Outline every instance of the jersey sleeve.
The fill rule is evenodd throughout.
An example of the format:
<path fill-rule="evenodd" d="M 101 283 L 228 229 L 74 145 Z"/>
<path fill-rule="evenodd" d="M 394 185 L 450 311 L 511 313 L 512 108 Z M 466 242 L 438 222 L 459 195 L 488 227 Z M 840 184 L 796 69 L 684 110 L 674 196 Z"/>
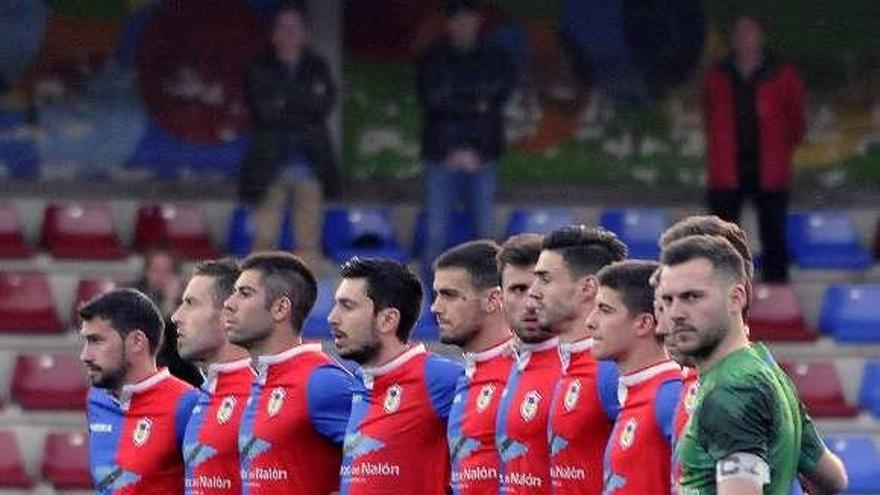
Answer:
<path fill-rule="evenodd" d="M 616 364 L 610 361 L 600 361 L 598 365 L 597 380 L 597 386 L 600 402 L 606 414 L 610 421 L 614 422 L 617 418 L 619 410 L 618 396 L 619 376 L 619 370 Z"/>
<path fill-rule="evenodd" d="M 675 418 L 678 405 L 682 390 L 682 382 L 678 379 L 672 379 L 661 384 L 655 397 L 655 418 L 662 434 L 669 444 L 672 445 L 675 434 Z"/>
<path fill-rule="evenodd" d="M 186 428 L 193 410 L 196 406 L 199 400 L 201 392 L 197 389 L 191 389 L 183 393 L 180 398 L 175 413 L 175 429 L 178 448 L 182 446 L 184 440 Z"/>
<path fill-rule="evenodd" d="M 805 410 L 802 401 L 799 405 L 802 416 L 802 426 L 801 449 L 798 461 L 798 473 L 812 473 L 815 469 L 826 448 L 826 447 L 812 419 Z"/>
<path fill-rule="evenodd" d="M 434 411 L 445 421 L 448 420 L 449 413 L 455 396 L 458 380 L 463 372 L 463 368 L 459 363 L 432 354 L 425 361 L 425 376 L 426 384 Z"/>
<path fill-rule="evenodd" d="M 316 368 L 309 378 L 307 388 L 308 411 L 310 420 L 316 431 L 336 444 L 341 445 L 343 443 L 351 409 L 353 388 L 353 378 L 351 374 L 335 365 L 326 365 Z"/>
<path fill-rule="evenodd" d="M 766 462 L 768 456 L 770 432 L 772 421 L 772 406 L 767 390 L 759 383 L 750 383 L 745 385 L 727 384 L 712 389 L 704 395 L 700 407 L 697 434 L 697 441 L 702 444 L 708 454 L 717 462 L 735 453 L 748 453 L 756 455 Z"/>

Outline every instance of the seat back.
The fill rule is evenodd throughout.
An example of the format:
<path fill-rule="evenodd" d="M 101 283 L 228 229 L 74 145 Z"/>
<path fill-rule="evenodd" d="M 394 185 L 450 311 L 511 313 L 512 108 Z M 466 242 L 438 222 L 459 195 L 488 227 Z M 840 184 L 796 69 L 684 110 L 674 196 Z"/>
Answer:
<path fill-rule="evenodd" d="M 548 234 L 557 229 L 564 226 L 578 223 L 574 212 L 572 209 L 564 207 L 552 207 L 548 208 L 522 208 L 513 210 L 510 214 L 506 231 L 506 237 L 522 233 Z"/>
<path fill-rule="evenodd" d="M 880 342 L 880 284 L 836 284 L 828 287 L 824 296 L 820 313 L 819 326 L 822 331 L 831 335 L 837 340 L 847 342 Z"/>
<path fill-rule="evenodd" d="M 25 489 L 29 488 L 33 485 L 33 481 L 27 472 L 23 459 L 20 447 L 14 432 L 6 430 L 0 430 L 0 489 L 7 488 L 20 488 Z"/>
<path fill-rule="evenodd" d="M 781 366 L 791 378 L 802 400 L 811 414 L 822 417 L 851 417 L 857 415 L 857 409 L 846 403 L 841 382 L 833 363 L 826 361 L 817 361 L 813 362 L 782 362 Z"/>
<path fill-rule="evenodd" d="M 62 332 L 64 328 L 57 315 L 47 279 L 43 274 L 26 272 L 24 273 L 0 273 L 0 331 L 9 332 L 57 333 Z"/>
<path fill-rule="evenodd" d="M 600 225 L 613 232 L 628 246 L 630 259 L 655 259 L 659 258 L 660 251 L 658 243 L 660 237 L 669 225 L 668 216 L 664 210 L 655 208 L 626 208 L 606 210 L 601 214 Z"/>
<path fill-rule="evenodd" d="M 51 432 L 46 435 L 41 469 L 44 477 L 57 489 L 87 489 L 92 488 L 92 484 L 88 461 L 89 457 L 87 437 L 84 432 Z"/>
<path fill-rule="evenodd" d="M 83 367 L 76 357 L 70 354 L 35 354 L 17 356 L 15 364 L 12 385 L 12 398 L 24 409 L 49 410 L 83 410 L 85 406 L 88 388 Z"/>

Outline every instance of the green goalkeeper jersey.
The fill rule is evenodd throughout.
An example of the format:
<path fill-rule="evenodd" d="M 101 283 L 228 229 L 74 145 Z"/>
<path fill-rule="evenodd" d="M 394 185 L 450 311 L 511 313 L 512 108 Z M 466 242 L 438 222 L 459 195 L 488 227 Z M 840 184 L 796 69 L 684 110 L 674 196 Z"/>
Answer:
<path fill-rule="evenodd" d="M 712 495 L 716 493 L 716 470 L 718 462 L 736 453 L 750 454 L 761 458 L 769 467 L 769 482 L 763 486 L 763 494 L 784 495 L 788 493 L 799 467 L 807 467 L 810 459 L 801 459 L 802 434 L 805 426 L 812 427 L 805 416 L 801 405 L 789 379 L 775 363 L 767 350 L 761 347 L 746 347 L 727 356 L 700 376 L 700 394 L 690 423 L 679 448 L 682 466 L 680 495 Z"/>

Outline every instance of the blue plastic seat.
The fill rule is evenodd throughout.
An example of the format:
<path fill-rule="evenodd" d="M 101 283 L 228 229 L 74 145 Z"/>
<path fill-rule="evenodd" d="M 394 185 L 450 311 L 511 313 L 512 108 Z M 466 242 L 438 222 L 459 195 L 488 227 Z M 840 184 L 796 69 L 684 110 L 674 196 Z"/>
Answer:
<path fill-rule="evenodd" d="M 476 238 L 475 228 L 472 217 L 466 211 L 456 210 L 450 216 L 448 233 L 444 248 L 449 248 L 456 245 Z M 421 211 L 417 217 L 413 233 L 411 252 L 413 258 L 419 258 L 424 254 L 428 240 L 428 223 L 426 211 Z"/>
<path fill-rule="evenodd" d="M 388 210 L 383 208 L 367 207 L 356 207 L 348 208 L 336 207 L 326 211 L 323 224 L 322 245 L 326 254 L 337 263 L 343 263 L 354 256 L 390 258 L 402 262 L 408 262 L 409 255 L 399 247 Z"/>
<path fill-rule="evenodd" d="M 338 285 L 337 280 L 331 279 L 319 279 L 317 283 L 318 287 L 317 296 L 314 306 L 303 324 L 302 335 L 304 339 L 317 340 L 326 340 L 331 339 L 327 318 L 332 310 L 335 302 L 335 292 Z"/>
<path fill-rule="evenodd" d="M 435 342 L 439 340 L 439 327 L 437 323 L 436 318 L 430 310 L 431 302 L 431 297 L 426 294 L 426 296 L 423 301 L 420 317 L 413 329 L 411 340 L 415 341 L 430 342 Z"/>
<path fill-rule="evenodd" d="M 245 205 L 240 205 L 233 210 L 231 215 L 227 235 L 227 249 L 229 254 L 237 258 L 244 258 L 252 251 L 255 233 L 255 225 L 251 208 Z M 285 209 L 278 237 L 278 250 L 291 251 L 294 247 L 294 243 L 292 227 L 292 216 L 289 209 Z"/>
<path fill-rule="evenodd" d="M 560 207 L 553 207 L 551 208 L 533 208 L 529 209 L 523 208 L 512 211 L 509 218 L 506 233 L 507 237 L 518 234 L 523 233 L 548 234 L 562 226 L 574 224 L 578 223 L 575 214 L 570 208 Z"/>
<path fill-rule="evenodd" d="M 668 216 L 664 210 L 652 208 L 624 208 L 606 210 L 601 214 L 600 224 L 607 229 L 614 232 L 629 248 L 629 257 L 633 259 L 658 259 L 660 252 L 658 240 L 668 226 Z"/>
<path fill-rule="evenodd" d="M 880 459 L 874 440 L 868 436 L 861 436 L 839 435 L 825 438 L 827 446 L 841 458 L 846 467 L 849 478 L 847 493 L 873 493 L 880 492 Z"/>
<path fill-rule="evenodd" d="M 820 314 L 819 324 L 821 331 L 834 337 L 836 341 L 851 342 L 880 342 L 880 288 L 880 284 L 838 284 L 829 286 L 825 293 Z"/>
<path fill-rule="evenodd" d="M 862 377 L 859 393 L 859 404 L 860 408 L 870 411 L 875 417 L 880 417 L 880 361 L 872 361 L 866 363 Z"/>
<path fill-rule="evenodd" d="M 787 222 L 787 238 L 788 250 L 793 262 L 803 269 L 829 269 L 860 270 L 870 267 L 873 261 L 870 253 L 860 245 L 855 228 L 849 215 L 841 211 L 810 211 L 808 212 L 796 212 L 789 215 Z"/>

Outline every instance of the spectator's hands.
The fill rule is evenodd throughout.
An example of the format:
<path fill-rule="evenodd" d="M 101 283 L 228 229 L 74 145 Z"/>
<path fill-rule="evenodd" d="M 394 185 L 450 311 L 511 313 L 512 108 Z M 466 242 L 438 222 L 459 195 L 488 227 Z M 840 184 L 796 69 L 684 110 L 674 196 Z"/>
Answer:
<path fill-rule="evenodd" d="M 470 173 L 480 170 L 484 165 L 480 156 L 473 148 L 462 148 L 451 151 L 447 156 L 446 162 L 450 168 Z"/>

